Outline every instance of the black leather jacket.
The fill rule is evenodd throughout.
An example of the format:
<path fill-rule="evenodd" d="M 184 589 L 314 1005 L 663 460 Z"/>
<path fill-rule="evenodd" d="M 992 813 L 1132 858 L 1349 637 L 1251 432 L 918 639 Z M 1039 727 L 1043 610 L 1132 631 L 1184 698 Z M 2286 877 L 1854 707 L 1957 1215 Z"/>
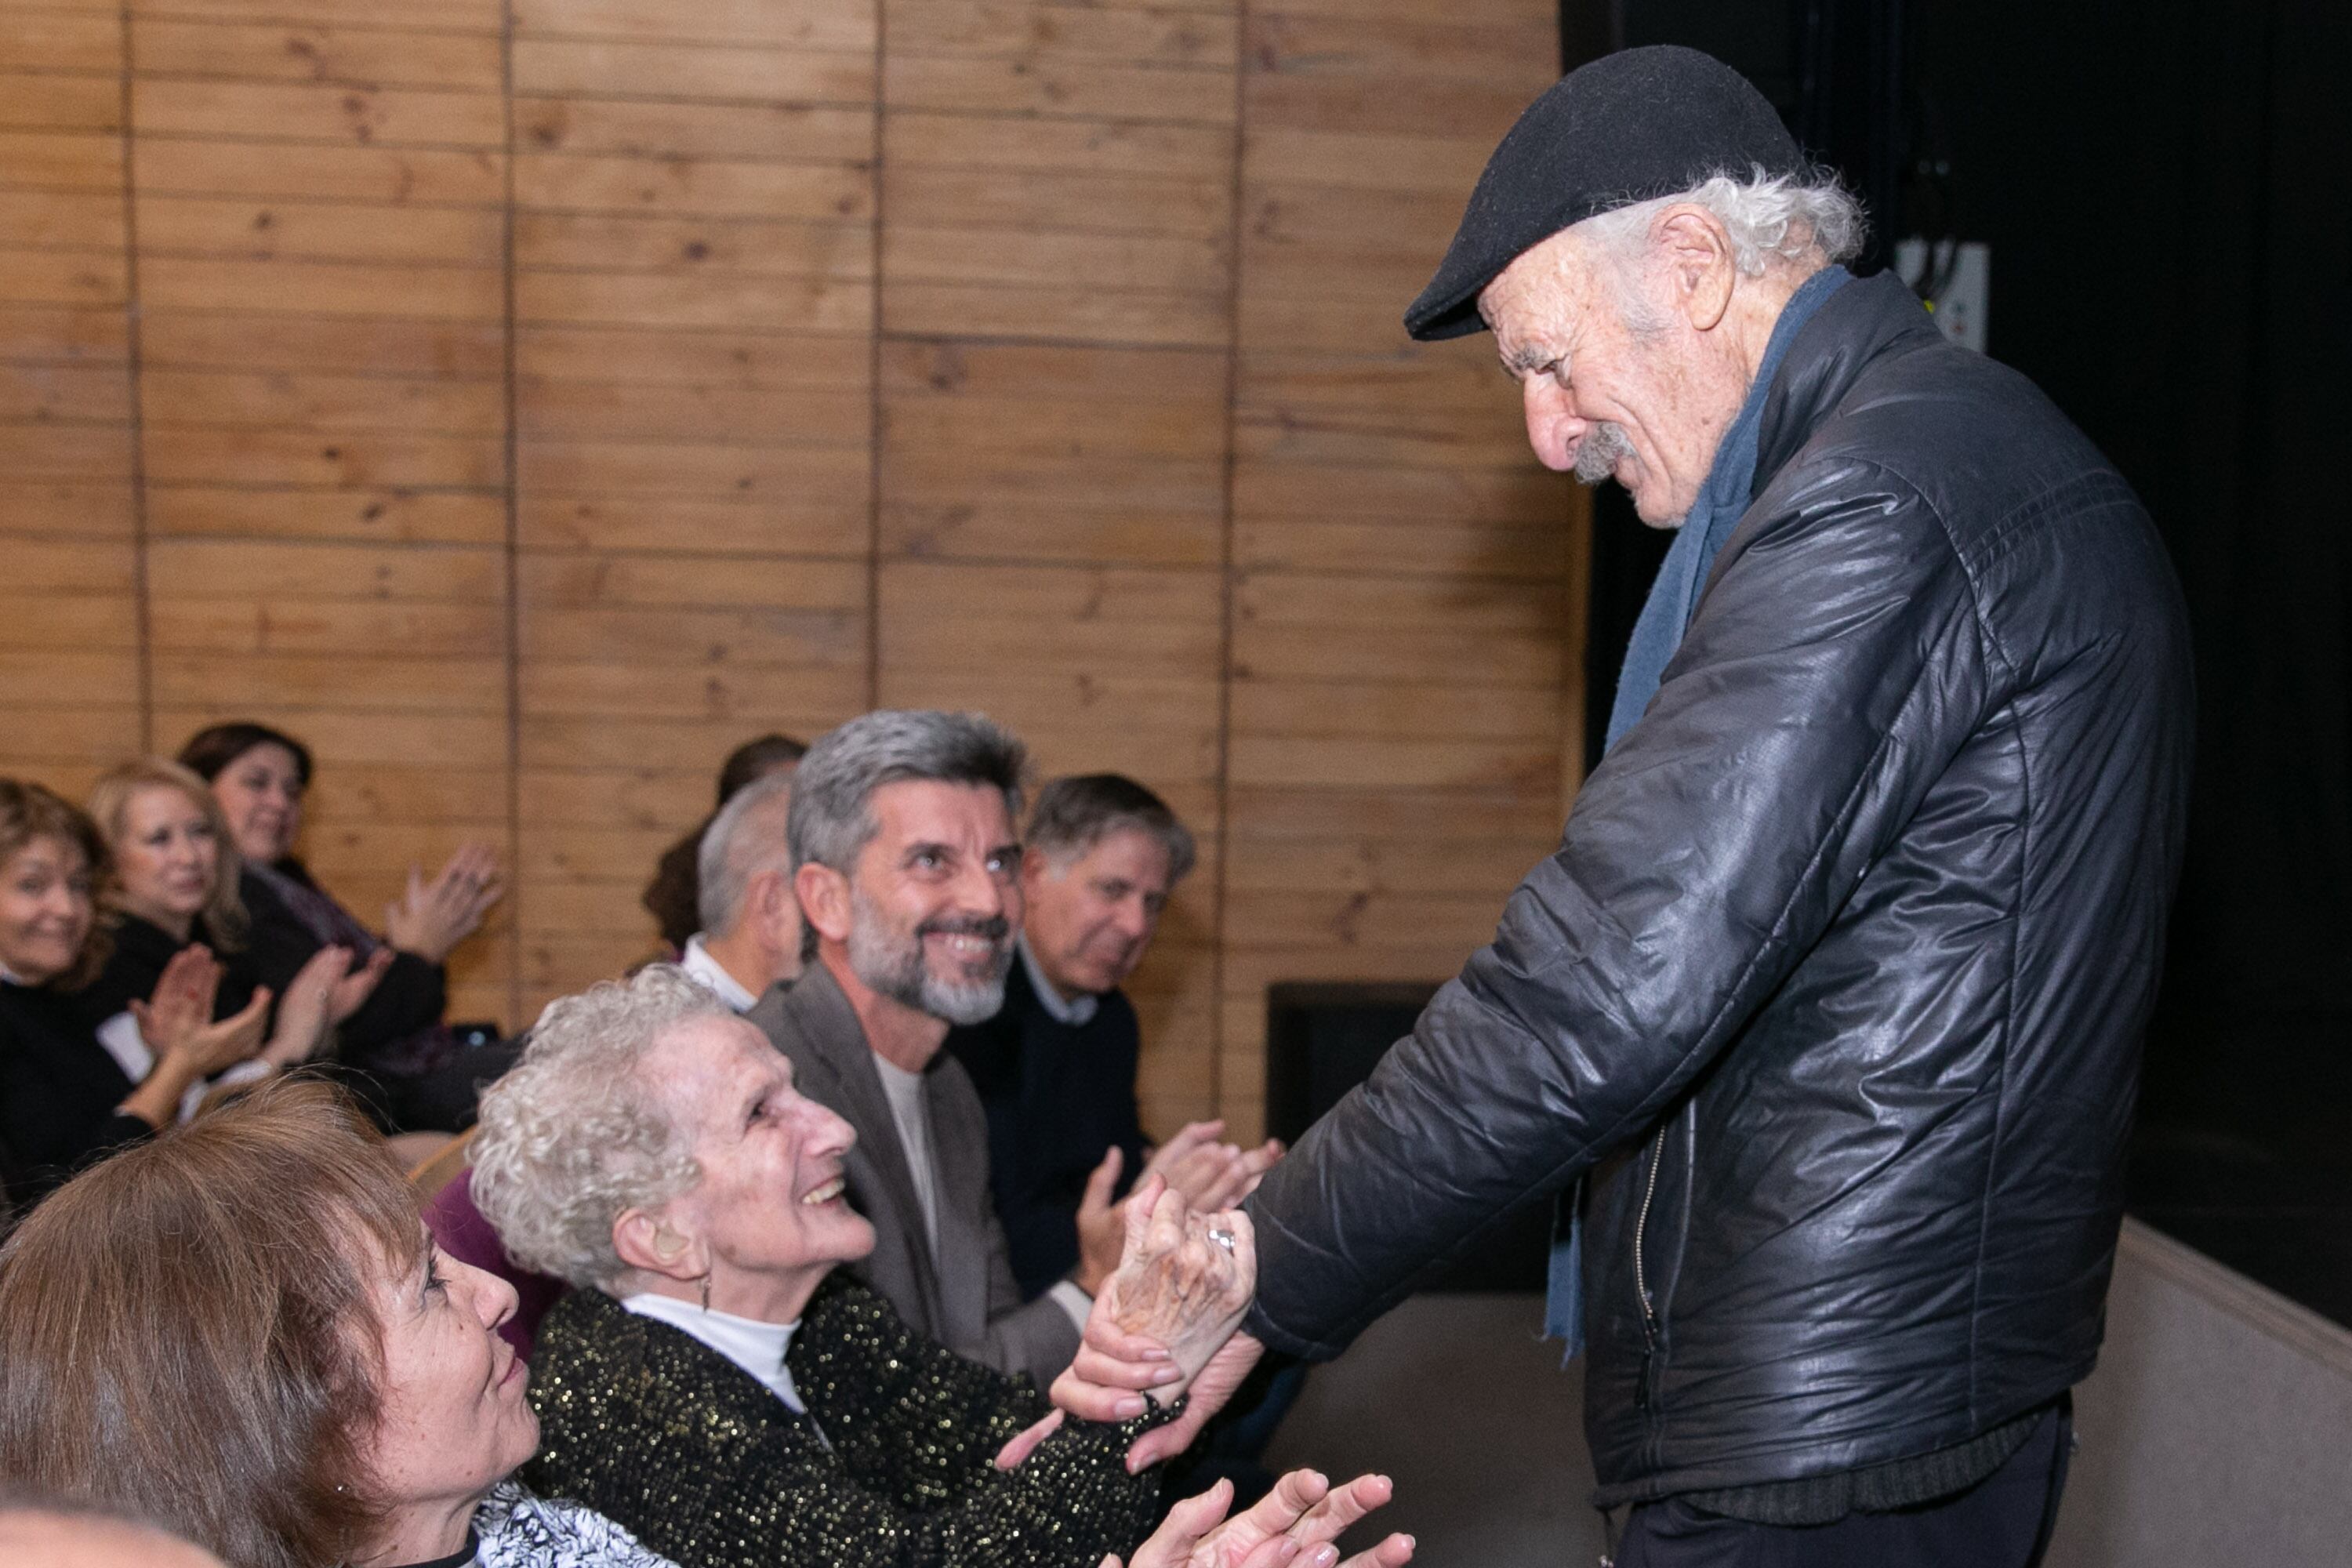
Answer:
<path fill-rule="evenodd" d="M 1798 335 L 1767 397 L 1754 501 L 1716 562 L 1695 620 L 1644 716 L 1585 783 L 1559 847 L 1510 896 L 1498 930 L 1363 1085 L 1313 1129 L 1253 1198 L 1262 1281 L 1249 1327 L 1281 1350 L 1330 1356 L 1436 1265 L 1481 1247 L 1507 1210 L 1591 1172 L 1586 1229 L 1587 1426 L 1604 1503 L 1831 1473 L 1958 1444 L 2059 1394 L 2093 1367 L 2120 1215 L 2122 1156 L 2182 844 L 2192 714 L 2185 613 L 2168 559 L 2127 485 L 2029 382 L 1997 363 L 1943 342 L 1903 285 L 1882 276 L 1838 290 Z"/>

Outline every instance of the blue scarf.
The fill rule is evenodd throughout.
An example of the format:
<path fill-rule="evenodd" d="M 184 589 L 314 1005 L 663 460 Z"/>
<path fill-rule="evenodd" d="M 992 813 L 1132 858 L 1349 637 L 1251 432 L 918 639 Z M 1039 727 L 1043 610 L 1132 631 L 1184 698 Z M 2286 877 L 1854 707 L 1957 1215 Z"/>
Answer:
<path fill-rule="evenodd" d="M 1761 416 L 1773 381 L 1793 339 L 1831 295 L 1853 278 L 1844 268 L 1833 265 L 1812 275 L 1794 292 L 1778 319 L 1747 397 L 1722 438 L 1705 484 L 1669 548 L 1631 635 L 1605 736 L 1604 751 L 1612 749 L 1643 716 L 1690 623 L 1710 566 L 1753 500 Z M 1581 1352 L 1583 1342 L 1580 1250 L 1581 1179 L 1556 1205 L 1553 1240 L 1549 1261 L 1545 1334 L 1565 1342 L 1563 1364 Z"/>

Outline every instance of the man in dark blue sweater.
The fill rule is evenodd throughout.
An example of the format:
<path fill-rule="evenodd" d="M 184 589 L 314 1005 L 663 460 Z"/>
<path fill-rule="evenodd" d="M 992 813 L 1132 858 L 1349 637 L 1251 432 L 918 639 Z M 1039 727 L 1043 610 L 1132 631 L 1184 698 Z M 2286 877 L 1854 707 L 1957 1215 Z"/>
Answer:
<path fill-rule="evenodd" d="M 1163 801 L 1132 779 L 1108 773 L 1055 779 L 1040 793 L 1029 825 L 1023 865 L 1024 929 L 1000 1013 L 983 1024 L 955 1027 L 945 1043 L 971 1076 L 987 1113 L 992 1190 L 1024 1296 L 1034 1297 L 1067 1276 L 1079 1259 L 1081 1226 L 1120 1225 L 1113 1197 L 1147 1169 L 1165 1174 L 1198 1209 L 1215 1209 L 1237 1201 L 1281 1152 L 1278 1142 L 1244 1152 L 1221 1141 L 1222 1122 L 1191 1123 L 1149 1156 L 1135 1100 L 1140 1034 L 1136 1009 L 1118 987 L 1141 962 L 1169 896 L 1195 861 L 1193 838 Z"/>

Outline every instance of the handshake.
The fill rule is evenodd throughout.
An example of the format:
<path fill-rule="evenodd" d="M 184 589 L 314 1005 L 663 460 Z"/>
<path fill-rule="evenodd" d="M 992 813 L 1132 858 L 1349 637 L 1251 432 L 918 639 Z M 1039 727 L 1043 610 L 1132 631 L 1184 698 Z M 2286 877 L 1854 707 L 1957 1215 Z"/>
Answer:
<path fill-rule="evenodd" d="M 1013 1463 L 1065 1413 L 1096 1422 L 1123 1422 L 1190 1395 L 1176 1418 L 1145 1433 L 1128 1453 L 1127 1467 L 1134 1472 L 1185 1449 L 1209 1416 L 1227 1402 L 1263 1354 L 1264 1344 L 1239 1328 L 1255 1290 L 1256 1265 L 1252 1222 L 1238 1207 L 1201 1212 L 1157 1171 L 1147 1175 L 1123 1207 L 1124 1245 L 1118 1265 L 1100 1283 L 1076 1357 L 1053 1385 L 1056 1415 L 1013 1443 L 999 1463 Z M 1335 1537 L 1391 1495 L 1386 1478 L 1367 1475 L 1337 1489 L 1313 1471 L 1286 1474 L 1265 1500 L 1231 1520 L 1229 1482 L 1180 1503 L 1133 1555 L 1130 1568 L 1329 1568 L 1339 1561 Z M 1392 1534 L 1340 1568 L 1402 1568 L 1414 1552 L 1411 1537 Z"/>

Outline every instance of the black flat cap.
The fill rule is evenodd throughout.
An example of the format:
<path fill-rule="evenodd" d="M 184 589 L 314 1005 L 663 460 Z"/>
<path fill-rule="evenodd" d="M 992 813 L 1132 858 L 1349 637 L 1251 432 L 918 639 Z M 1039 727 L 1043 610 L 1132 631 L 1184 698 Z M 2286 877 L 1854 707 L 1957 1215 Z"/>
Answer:
<path fill-rule="evenodd" d="M 1591 61 L 1555 83 L 1524 112 L 1488 159 L 1441 268 L 1403 317 L 1409 334 L 1423 341 L 1455 338 L 1485 330 L 1476 310 L 1476 295 L 1526 249 L 1594 215 L 1692 188 L 1717 174 L 1800 175 L 1811 167 L 1769 101 L 1741 75 L 1705 53 L 1675 45 L 1631 48 Z"/>

